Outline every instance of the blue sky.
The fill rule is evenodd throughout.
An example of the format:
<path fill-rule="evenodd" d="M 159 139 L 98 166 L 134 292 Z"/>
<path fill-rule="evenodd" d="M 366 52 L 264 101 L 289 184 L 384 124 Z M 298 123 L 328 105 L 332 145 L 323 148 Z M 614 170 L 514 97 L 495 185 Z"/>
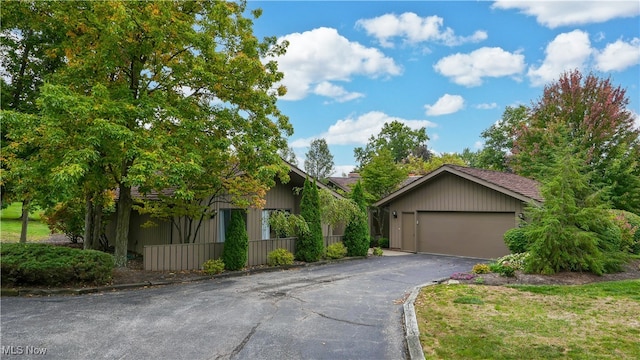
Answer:
<path fill-rule="evenodd" d="M 289 118 L 296 132 L 289 139 L 301 168 L 310 142 L 316 138 L 325 138 L 334 157 L 337 175 L 349 172 L 355 164 L 353 148 L 365 145 L 369 137 L 378 133 L 386 121 L 398 120 L 413 128 L 426 127 L 430 140 L 427 147 L 436 152 L 460 152 L 467 147 L 473 150 L 482 148 L 480 133 L 499 120 L 506 106 L 529 105 L 541 97 L 544 85 L 554 81 L 564 71 L 575 69 L 610 78 L 614 84 L 626 88 L 631 110 L 640 126 L 640 1 L 536 1 L 410 1 L 406 2 L 368 1 L 249 1 L 248 9 L 262 8 L 264 14 L 254 22 L 254 31 L 258 37 L 273 36 L 290 42 L 287 53 L 277 59 L 289 92 L 277 102 L 280 108 Z"/>

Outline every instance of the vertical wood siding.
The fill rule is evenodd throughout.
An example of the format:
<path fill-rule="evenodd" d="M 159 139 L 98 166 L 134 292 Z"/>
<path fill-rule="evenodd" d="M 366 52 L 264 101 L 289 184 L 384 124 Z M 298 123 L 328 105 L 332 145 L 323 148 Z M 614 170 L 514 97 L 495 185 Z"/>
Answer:
<path fill-rule="evenodd" d="M 388 205 L 390 211 L 395 211 L 399 214 L 398 218 L 389 217 L 390 237 L 390 248 L 400 248 L 402 239 L 401 229 L 403 213 L 418 211 L 434 211 L 497 212 L 512 212 L 519 213 L 523 211 L 524 205 L 520 200 L 455 175 L 444 173 L 392 202 Z"/>

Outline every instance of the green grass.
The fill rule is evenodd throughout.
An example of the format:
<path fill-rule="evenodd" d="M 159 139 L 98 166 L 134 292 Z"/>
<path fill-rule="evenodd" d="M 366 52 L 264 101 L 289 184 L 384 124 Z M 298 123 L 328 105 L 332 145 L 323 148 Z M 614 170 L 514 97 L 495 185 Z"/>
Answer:
<path fill-rule="evenodd" d="M 21 229 L 21 203 L 17 202 L 9 205 L 7 208 L 0 210 L 0 242 L 18 242 L 20 237 Z M 39 241 L 48 238 L 50 234 L 50 231 L 48 227 L 40 218 L 40 210 L 30 212 L 29 217 L 29 222 L 27 228 L 27 241 Z"/>
<path fill-rule="evenodd" d="M 439 285 L 426 287 L 418 297 L 415 304 L 422 346 L 427 359 L 612 359 L 637 359 L 640 354 L 640 316 L 640 280 L 616 281 L 577 286 L 518 286 L 510 287 L 463 285 Z"/>

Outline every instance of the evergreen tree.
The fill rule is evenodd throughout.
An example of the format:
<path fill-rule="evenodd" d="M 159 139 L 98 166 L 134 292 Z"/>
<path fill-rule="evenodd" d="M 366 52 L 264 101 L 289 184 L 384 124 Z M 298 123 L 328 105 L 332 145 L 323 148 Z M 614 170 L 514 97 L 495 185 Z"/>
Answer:
<path fill-rule="evenodd" d="M 322 139 L 316 139 L 311 142 L 309 150 L 306 154 L 306 158 L 304 162 L 305 171 L 312 177 L 324 182 L 333 172 L 335 169 L 333 157 L 328 147 L 326 140 L 321 138 Z"/>
<path fill-rule="evenodd" d="M 358 181 L 354 187 L 350 198 L 358 205 L 359 211 L 352 218 L 347 225 L 343 239 L 344 244 L 347 248 L 347 256 L 366 256 L 369 248 L 369 234 L 368 219 L 366 209 L 366 202 L 363 189 L 360 181 Z"/>
<path fill-rule="evenodd" d="M 240 270 L 245 266 L 248 258 L 248 236 L 242 210 L 231 211 L 231 218 L 226 233 L 226 237 L 223 249 L 222 256 L 226 269 L 231 270 Z"/>
<path fill-rule="evenodd" d="M 527 270 L 536 273 L 552 274 L 561 271 L 587 271 L 597 274 L 601 274 L 616 267 L 615 260 L 620 254 L 603 254 L 602 248 L 606 248 L 606 231 L 612 226 L 600 191 L 595 191 L 590 183 L 590 173 L 584 171 L 584 160 L 565 149 L 556 154 L 553 164 L 547 169 L 548 177 L 543 183 L 541 191 L 545 201 L 541 207 L 531 206 L 528 211 L 531 221 L 525 228 L 525 236 L 533 241 L 530 250 L 530 257 L 527 263 Z"/>
<path fill-rule="evenodd" d="M 323 237 L 322 233 L 319 194 L 317 187 L 314 182 L 313 185 L 307 177 L 304 184 L 301 202 L 301 215 L 308 224 L 309 231 L 300 235 L 296 243 L 296 259 L 307 262 L 314 262 L 319 260 L 324 249 Z"/>

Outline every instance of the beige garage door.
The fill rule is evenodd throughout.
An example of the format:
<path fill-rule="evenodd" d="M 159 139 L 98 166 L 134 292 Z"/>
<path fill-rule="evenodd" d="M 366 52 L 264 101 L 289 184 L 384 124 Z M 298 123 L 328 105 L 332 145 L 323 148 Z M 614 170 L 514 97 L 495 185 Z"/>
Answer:
<path fill-rule="evenodd" d="M 485 258 L 496 258 L 508 254 L 509 250 L 504 243 L 503 236 L 505 231 L 516 226 L 515 213 L 454 212 L 418 212 L 417 252 Z"/>

